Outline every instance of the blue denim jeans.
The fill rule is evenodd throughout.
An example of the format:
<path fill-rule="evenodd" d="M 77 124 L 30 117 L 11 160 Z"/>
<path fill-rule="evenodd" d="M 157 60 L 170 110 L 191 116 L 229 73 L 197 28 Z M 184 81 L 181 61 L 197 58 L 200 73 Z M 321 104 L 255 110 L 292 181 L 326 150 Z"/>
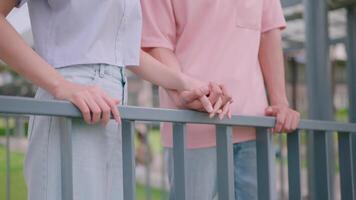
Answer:
<path fill-rule="evenodd" d="M 122 184 L 122 173 L 121 130 L 115 121 L 111 120 L 107 126 L 103 127 L 99 125 L 88 125 L 81 119 L 73 119 L 72 126 L 73 188 L 74 200 L 123 200 Z M 28 189 L 28 200 L 61 200 L 61 180 L 60 140 L 59 136 L 65 123 L 58 117 L 36 116 L 31 116 L 29 124 L 29 145 L 26 157 L 25 166 L 25 176 Z M 68 80 L 82 84 L 99 86 L 111 96 L 118 99 L 125 100 L 126 80 L 122 68 L 115 66 L 100 64 L 92 64 L 88 65 L 81 65 L 59 68 L 58 71 Z M 38 89 L 35 99 L 52 100 L 55 98 L 42 89 Z"/>
<path fill-rule="evenodd" d="M 187 190 L 188 200 L 214 200 L 218 199 L 217 190 L 217 172 L 216 147 L 211 148 L 188 149 L 186 154 L 187 174 Z M 256 152 L 256 141 L 249 141 L 247 142 L 238 143 L 233 145 L 234 158 L 235 194 L 235 200 L 257 200 L 257 175 Z M 174 198 L 173 184 L 174 180 L 173 169 L 174 169 L 173 162 L 173 152 L 171 148 L 166 148 L 165 152 L 167 163 L 169 180 L 171 188 L 170 195 L 170 200 L 178 200 Z"/>

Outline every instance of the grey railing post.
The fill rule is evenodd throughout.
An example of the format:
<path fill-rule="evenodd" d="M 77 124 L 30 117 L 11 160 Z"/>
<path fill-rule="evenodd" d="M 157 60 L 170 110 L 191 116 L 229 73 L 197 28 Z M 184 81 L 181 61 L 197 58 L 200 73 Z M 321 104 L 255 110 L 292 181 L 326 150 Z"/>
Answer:
<path fill-rule="evenodd" d="M 10 157 L 10 139 L 9 124 L 9 120 L 7 116 L 5 119 L 5 125 L 6 143 L 6 200 L 10 200 L 11 196 L 10 191 L 11 193 L 11 184 L 10 165 L 11 160 Z"/>
<path fill-rule="evenodd" d="M 355 57 L 356 51 L 356 5 L 347 7 L 347 40 L 346 44 L 347 48 L 347 68 L 348 80 L 349 102 L 349 116 L 350 122 L 356 123 L 356 85 L 354 82 L 356 75 L 356 55 Z M 354 195 L 356 195 L 356 159 L 354 154 L 353 165 L 353 180 L 354 184 L 353 191 Z M 356 152 L 356 133 L 351 136 L 352 140 L 352 152 Z"/>
<path fill-rule="evenodd" d="M 300 153 L 299 149 L 300 139 L 299 131 L 298 130 L 291 133 L 290 132 L 287 136 L 288 159 L 288 172 L 289 192 L 289 200 L 301 200 L 301 196 L 300 171 Z"/>
<path fill-rule="evenodd" d="M 63 130 L 61 134 L 60 135 L 60 139 L 61 171 L 61 178 L 62 196 L 62 200 L 73 200 L 73 184 L 72 169 L 73 171 L 72 162 L 72 121 L 71 119 L 62 117 L 61 119 L 60 117 L 61 130 Z"/>
<path fill-rule="evenodd" d="M 173 126 L 173 147 L 174 179 L 174 186 L 175 200 L 188 200 L 187 197 L 186 170 L 186 158 L 185 160 L 186 152 L 185 145 L 186 141 L 186 137 L 185 134 L 186 130 L 185 124 L 181 123 L 174 123 Z"/>
<path fill-rule="evenodd" d="M 276 198 L 275 193 L 275 189 L 272 182 L 274 178 L 274 170 L 272 165 L 273 163 L 273 157 L 272 153 L 273 149 L 272 139 L 273 135 L 269 132 L 267 128 L 256 128 L 256 139 L 257 161 L 257 167 L 258 195 L 258 199 L 263 200 L 273 200 Z"/>
<path fill-rule="evenodd" d="M 329 120 L 333 119 L 332 103 L 331 69 L 329 58 L 329 43 L 328 20 L 328 6 L 326 0 L 303 0 L 304 10 L 306 40 L 305 44 L 307 57 L 306 62 L 306 74 L 308 87 L 309 117 L 313 119 L 325 120 Z M 330 184 L 333 179 L 334 171 L 330 169 L 327 180 L 329 183 L 319 184 L 319 180 L 318 174 L 320 174 L 319 166 L 316 160 L 320 158 L 316 151 L 317 143 L 319 144 L 324 136 L 316 132 L 315 133 L 311 132 L 308 136 L 308 175 L 310 199 L 318 199 L 322 196 L 327 198 L 321 200 L 328 200 L 332 191 L 327 188 L 328 192 L 323 191 L 328 195 L 326 196 L 320 193 L 321 192 L 320 188 Z M 325 142 L 328 142 L 330 147 L 328 152 L 332 152 L 332 138 L 329 134 Z M 329 163 L 322 163 L 329 166 L 326 168 L 333 167 L 332 158 L 328 157 Z M 319 152 L 324 150 L 317 149 Z"/>
<path fill-rule="evenodd" d="M 314 160 L 314 168 L 313 172 L 315 185 L 314 184 L 315 192 L 315 199 L 320 200 L 326 200 L 330 199 L 331 194 L 330 196 L 329 175 L 330 175 L 329 170 L 328 159 L 327 138 L 327 133 L 324 131 L 315 131 L 314 134 L 313 150 L 315 155 Z"/>
<path fill-rule="evenodd" d="M 150 146 L 148 140 L 148 133 L 144 133 L 142 137 L 143 137 L 144 146 L 146 147 L 145 152 L 144 164 L 145 166 L 145 179 L 146 187 L 145 185 L 146 195 L 146 200 L 150 200 L 152 199 L 152 195 L 151 178 L 151 168 L 149 160 L 148 160 L 150 156 L 150 150 L 151 152 Z"/>
<path fill-rule="evenodd" d="M 217 165 L 218 191 L 219 199 L 230 200 L 235 200 L 234 181 L 234 166 L 233 155 L 232 132 L 232 127 L 228 126 L 216 125 L 217 159 Z"/>
<path fill-rule="evenodd" d="M 355 183 L 353 182 L 352 159 L 354 155 L 353 155 L 351 143 L 351 134 L 346 132 L 341 132 L 339 133 L 338 134 L 339 154 L 340 176 L 341 198 L 344 200 L 352 199 L 356 199 L 355 194 L 353 194 L 353 188 Z"/>
<path fill-rule="evenodd" d="M 123 169 L 123 187 L 124 199 L 127 200 L 136 200 L 136 185 L 135 164 L 135 155 L 134 136 L 135 138 L 134 129 L 134 121 L 127 120 L 123 120 L 122 123 L 122 147 Z"/>

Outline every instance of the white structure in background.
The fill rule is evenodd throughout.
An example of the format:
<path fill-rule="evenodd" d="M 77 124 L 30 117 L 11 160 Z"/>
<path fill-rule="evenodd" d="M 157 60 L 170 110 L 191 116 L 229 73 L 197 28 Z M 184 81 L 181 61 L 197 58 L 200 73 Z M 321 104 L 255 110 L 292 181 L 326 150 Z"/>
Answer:
<path fill-rule="evenodd" d="M 24 6 L 18 9 L 13 9 L 13 11 L 9 14 L 7 18 L 8 20 L 20 34 L 23 37 L 27 44 L 29 44 L 31 47 L 33 44 L 33 39 L 30 22 L 28 8 L 26 3 Z M 0 64 L 3 64 L 1 60 L 0 59 Z"/>
<path fill-rule="evenodd" d="M 32 46 L 33 44 L 33 40 L 29 15 L 27 4 L 24 5 L 24 6 L 18 9 L 13 9 L 13 10 L 9 15 L 7 18 L 9 21 L 14 27 L 22 36 L 28 44 Z"/>

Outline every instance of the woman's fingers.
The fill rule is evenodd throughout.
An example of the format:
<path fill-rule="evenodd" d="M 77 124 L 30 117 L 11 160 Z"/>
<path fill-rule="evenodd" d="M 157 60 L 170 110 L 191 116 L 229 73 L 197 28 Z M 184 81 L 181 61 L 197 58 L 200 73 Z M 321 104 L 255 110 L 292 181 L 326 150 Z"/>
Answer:
<path fill-rule="evenodd" d="M 223 101 L 222 104 L 224 105 L 228 103 L 229 102 L 231 103 L 232 102 L 232 98 L 231 94 L 230 94 L 224 84 L 223 86 L 221 83 L 220 87 L 222 92 Z"/>
<path fill-rule="evenodd" d="M 120 113 L 118 107 L 119 103 L 120 105 L 120 100 L 114 99 L 113 99 L 110 97 L 105 97 L 104 99 L 108 104 L 111 110 L 111 114 L 112 113 L 114 118 L 116 122 L 120 124 L 121 122 L 121 118 Z"/>
<path fill-rule="evenodd" d="M 82 97 L 76 96 L 78 97 L 73 98 L 72 102 L 81 112 L 85 122 L 89 124 L 91 123 L 91 113 L 89 108 L 85 101 Z"/>
<path fill-rule="evenodd" d="M 228 114 L 230 107 L 230 102 L 227 102 L 223 107 L 222 111 L 219 115 L 219 119 L 222 120 L 224 117 L 225 116 Z"/>
<path fill-rule="evenodd" d="M 209 113 L 213 112 L 213 108 L 211 103 L 208 97 L 204 95 L 205 96 L 203 96 L 199 98 L 201 103 L 202 103 L 202 105 L 207 112 Z"/>
<path fill-rule="evenodd" d="M 219 97 L 215 104 L 213 108 L 213 112 L 209 114 L 210 119 L 211 118 L 215 116 L 220 109 L 222 105 L 222 99 L 223 98 Z"/>
<path fill-rule="evenodd" d="M 94 96 L 95 99 L 94 99 L 99 107 L 100 107 L 101 111 L 101 118 L 100 120 L 102 125 L 104 126 L 109 122 L 111 115 L 111 109 L 107 102 L 105 101 L 103 96 Z"/>
<path fill-rule="evenodd" d="M 100 120 L 101 116 L 101 110 L 100 108 L 94 99 L 91 94 L 89 94 L 84 96 L 84 99 L 89 108 L 91 112 L 91 120 L 90 124 L 94 124 L 98 122 Z"/>
<path fill-rule="evenodd" d="M 223 93 L 219 85 L 213 82 L 210 82 L 209 87 L 210 85 L 210 90 L 209 99 L 211 103 L 211 104 L 215 105 L 219 97 L 221 97 L 222 93 Z"/>
<path fill-rule="evenodd" d="M 97 123 L 98 121 L 102 121 L 103 124 L 107 124 L 111 117 L 111 112 L 116 120 L 116 121 L 120 122 L 120 117 L 117 105 L 119 104 L 119 100 L 114 99 L 105 93 L 100 87 L 96 86 L 81 85 L 74 83 L 68 81 L 64 83 L 64 86 L 60 90 L 56 92 L 55 97 L 58 99 L 68 100 L 78 107 L 81 112 L 86 123 L 91 124 Z"/>

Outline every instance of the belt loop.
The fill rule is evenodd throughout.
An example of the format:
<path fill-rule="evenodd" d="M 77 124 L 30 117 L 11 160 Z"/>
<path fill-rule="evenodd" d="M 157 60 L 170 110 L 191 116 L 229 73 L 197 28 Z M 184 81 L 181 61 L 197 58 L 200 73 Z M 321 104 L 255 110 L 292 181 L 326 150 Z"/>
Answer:
<path fill-rule="evenodd" d="M 104 78 L 105 72 L 104 66 L 102 65 L 100 65 L 99 68 L 99 76 L 100 78 Z"/>

